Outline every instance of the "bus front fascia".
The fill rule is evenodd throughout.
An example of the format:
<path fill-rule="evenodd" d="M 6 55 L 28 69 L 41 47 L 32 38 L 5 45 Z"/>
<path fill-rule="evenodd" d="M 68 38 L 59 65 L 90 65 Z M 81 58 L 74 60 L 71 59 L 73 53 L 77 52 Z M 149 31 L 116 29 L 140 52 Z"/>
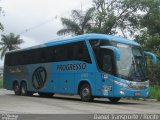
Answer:
<path fill-rule="evenodd" d="M 120 61 L 120 51 L 117 47 L 111 46 L 100 46 L 100 48 L 112 50 L 114 53 L 115 57 L 117 61 Z"/>
<path fill-rule="evenodd" d="M 147 56 L 150 56 L 152 58 L 152 62 L 153 64 L 157 64 L 157 59 L 156 55 L 150 52 L 143 51 L 145 52 L 143 53 Z"/>

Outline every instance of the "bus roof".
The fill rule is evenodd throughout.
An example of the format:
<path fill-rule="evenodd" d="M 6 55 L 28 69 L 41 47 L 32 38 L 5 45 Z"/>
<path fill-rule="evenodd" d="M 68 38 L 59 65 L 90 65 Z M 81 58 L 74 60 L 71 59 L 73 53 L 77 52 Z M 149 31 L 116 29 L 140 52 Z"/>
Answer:
<path fill-rule="evenodd" d="M 42 44 L 26 48 L 18 50 L 12 51 L 10 52 L 14 52 L 18 51 L 17 52 L 19 51 L 28 50 L 32 49 L 45 47 L 50 46 L 58 45 L 61 44 L 74 42 L 83 40 L 87 40 L 100 39 L 106 39 L 110 41 L 117 42 L 125 44 L 133 45 L 138 46 L 140 46 L 138 43 L 132 40 L 131 40 L 121 37 L 110 35 L 102 34 L 98 34 L 90 33 L 92 34 L 88 34 L 80 35 L 68 38 L 53 40 L 50 42 L 49 42 Z"/>

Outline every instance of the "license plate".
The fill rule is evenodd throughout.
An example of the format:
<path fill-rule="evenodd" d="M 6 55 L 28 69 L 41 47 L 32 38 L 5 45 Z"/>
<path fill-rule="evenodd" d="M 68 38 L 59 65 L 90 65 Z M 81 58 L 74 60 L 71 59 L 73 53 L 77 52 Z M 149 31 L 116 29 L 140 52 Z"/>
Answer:
<path fill-rule="evenodd" d="M 141 95 L 140 92 L 135 92 L 134 95 L 136 96 L 140 96 Z"/>

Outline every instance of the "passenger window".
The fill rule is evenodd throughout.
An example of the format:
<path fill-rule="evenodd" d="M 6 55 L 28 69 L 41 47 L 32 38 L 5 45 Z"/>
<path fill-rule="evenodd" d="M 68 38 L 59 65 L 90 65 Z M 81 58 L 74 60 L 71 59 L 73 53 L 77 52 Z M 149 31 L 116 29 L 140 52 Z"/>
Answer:
<path fill-rule="evenodd" d="M 44 63 L 51 62 L 66 61 L 77 60 L 84 61 L 90 63 L 91 63 L 91 61 L 87 47 L 84 40 L 79 42 L 71 43 L 54 46 L 46 47 L 42 48 L 34 49 L 23 51 L 12 53 L 7 54 L 6 57 L 5 63 L 7 66 L 7 64 L 12 66 L 16 65 L 33 64 Z"/>
<path fill-rule="evenodd" d="M 60 46 L 56 46 L 53 52 L 54 58 L 55 56 L 55 61 L 58 61 L 56 62 L 61 61 L 67 61 L 68 59 L 68 51 L 66 46 L 64 45 L 58 45 Z"/>
<path fill-rule="evenodd" d="M 70 43 L 63 45 L 59 45 L 54 48 L 53 52 L 53 56 L 55 56 L 55 60 L 53 61 L 68 61 L 75 60 L 84 61 L 88 63 L 91 63 L 91 60 L 89 54 L 88 49 L 85 43 L 85 41 L 81 41 L 81 42 Z"/>
<path fill-rule="evenodd" d="M 91 63 L 91 60 L 88 49 L 86 45 L 85 41 L 81 41 L 83 42 L 73 43 L 74 48 L 73 46 L 73 52 L 74 50 L 73 55 L 73 59 L 76 60 L 85 61 L 83 62 Z"/>

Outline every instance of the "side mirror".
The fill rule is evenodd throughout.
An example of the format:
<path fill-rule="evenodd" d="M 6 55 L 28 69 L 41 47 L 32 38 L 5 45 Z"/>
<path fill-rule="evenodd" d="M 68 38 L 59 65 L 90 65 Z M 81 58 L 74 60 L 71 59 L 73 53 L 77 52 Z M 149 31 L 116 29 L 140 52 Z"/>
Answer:
<path fill-rule="evenodd" d="M 120 61 L 120 51 L 117 47 L 111 46 L 100 46 L 100 48 L 108 49 L 113 51 L 116 57 L 116 60 L 119 61 Z"/>
<path fill-rule="evenodd" d="M 153 57 L 152 58 L 152 62 L 153 64 L 157 64 L 157 59 L 156 55 L 150 52 L 146 52 L 145 50 L 144 54 L 147 56 Z"/>

